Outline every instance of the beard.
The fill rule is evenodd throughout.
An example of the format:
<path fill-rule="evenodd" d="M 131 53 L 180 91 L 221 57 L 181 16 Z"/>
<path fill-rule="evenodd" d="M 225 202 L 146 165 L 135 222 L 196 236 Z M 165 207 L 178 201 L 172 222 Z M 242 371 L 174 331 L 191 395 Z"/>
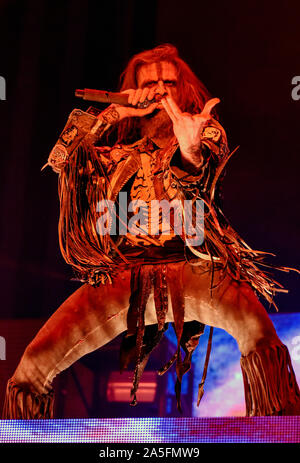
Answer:
<path fill-rule="evenodd" d="M 159 109 L 148 115 L 141 118 L 140 126 L 141 132 L 142 137 L 146 136 L 152 139 L 159 141 L 164 141 L 173 137 L 174 135 L 172 123 L 170 118 L 167 113 L 164 109 Z"/>

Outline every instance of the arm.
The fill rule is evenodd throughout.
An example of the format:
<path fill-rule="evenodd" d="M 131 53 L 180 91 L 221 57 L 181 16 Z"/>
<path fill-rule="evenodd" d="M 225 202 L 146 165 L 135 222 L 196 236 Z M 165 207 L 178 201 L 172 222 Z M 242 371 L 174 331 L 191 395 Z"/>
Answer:
<path fill-rule="evenodd" d="M 173 124 L 174 133 L 178 140 L 181 156 L 181 165 L 183 170 L 189 173 L 195 174 L 200 171 L 207 156 L 207 149 L 211 150 L 217 154 L 219 148 L 218 144 L 225 133 L 221 126 L 219 129 L 216 125 L 216 121 L 212 122 L 211 110 L 220 100 L 215 98 L 208 101 L 200 114 L 192 115 L 188 113 L 183 113 L 172 98 L 168 96 L 161 101 Z"/>
<path fill-rule="evenodd" d="M 91 113 L 76 109 L 72 111 L 64 128 L 57 142 L 49 155 L 48 162 L 43 168 L 50 165 L 55 172 L 60 173 L 74 152 L 84 140 L 91 145 L 93 145 L 100 140 L 105 132 L 111 127 L 127 117 L 141 117 L 151 113 L 156 108 L 158 103 L 154 103 L 144 109 L 138 109 L 134 107 L 138 103 L 143 101 L 147 98 L 152 98 L 152 93 L 148 88 L 146 92 L 131 89 L 124 92 L 129 94 L 128 102 L 134 106 L 129 107 L 113 104 L 100 113 L 97 117 Z"/>
<path fill-rule="evenodd" d="M 212 118 L 211 118 L 201 130 L 200 135 L 200 143 L 198 147 L 197 154 L 200 163 L 194 167 L 191 163 L 185 164 L 183 160 L 182 153 L 179 146 L 172 158 L 170 164 L 170 168 L 175 180 L 178 180 L 182 186 L 188 187 L 192 184 L 198 184 L 203 191 L 208 191 L 215 175 L 220 176 L 219 169 L 223 170 L 222 165 L 227 162 L 227 160 L 230 155 L 227 140 L 226 132 L 219 122 Z"/>
<path fill-rule="evenodd" d="M 87 112 L 77 109 L 73 110 L 70 115 L 65 126 L 49 156 L 47 165 L 50 165 L 56 173 L 60 173 L 67 163 L 69 159 L 81 143 L 85 140 L 92 145 L 94 145 L 112 125 L 118 121 L 118 119 L 114 118 L 114 108 L 108 108 L 97 116 L 97 117 L 88 110 Z"/>

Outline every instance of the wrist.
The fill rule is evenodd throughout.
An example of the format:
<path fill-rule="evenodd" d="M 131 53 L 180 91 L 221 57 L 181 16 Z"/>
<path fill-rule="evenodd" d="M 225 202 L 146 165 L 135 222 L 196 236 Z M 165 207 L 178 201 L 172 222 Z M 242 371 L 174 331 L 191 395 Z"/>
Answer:
<path fill-rule="evenodd" d="M 183 165 L 187 165 L 197 169 L 201 167 L 203 163 L 203 158 L 202 153 L 201 144 L 197 144 L 195 145 L 190 145 L 190 146 L 186 148 L 180 149 L 181 153 L 182 161 Z"/>
<path fill-rule="evenodd" d="M 105 125 L 110 124 L 108 125 L 113 125 L 117 123 L 124 117 L 122 112 L 122 108 L 123 107 L 112 104 L 114 105 L 111 105 L 102 112 L 98 117 L 98 118 L 102 120 Z"/>
<path fill-rule="evenodd" d="M 121 120 L 121 116 L 118 108 L 114 105 L 111 105 L 103 111 L 98 115 L 95 123 L 90 132 L 90 135 L 93 136 L 100 137 L 102 134 L 104 132 L 111 126 L 117 123 Z"/>

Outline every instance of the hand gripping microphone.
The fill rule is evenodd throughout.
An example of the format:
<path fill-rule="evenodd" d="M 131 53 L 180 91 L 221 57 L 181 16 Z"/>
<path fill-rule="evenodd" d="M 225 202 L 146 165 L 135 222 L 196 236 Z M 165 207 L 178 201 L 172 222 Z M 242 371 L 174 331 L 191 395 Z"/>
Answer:
<path fill-rule="evenodd" d="M 128 103 L 128 94 L 124 93 L 118 93 L 99 90 L 84 88 L 86 89 L 76 89 L 75 96 L 89 101 L 95 101 L 109 104 L 113 103 L 118 104 L 125 106 L 133 106 Z M 164 95 L 156 94 L 152 100 L 148 100 L 146 99 L 143 103 L 139 102 L 135 107 L 142 109 L 146 108 L 152 104 L 160 101 Z"/>

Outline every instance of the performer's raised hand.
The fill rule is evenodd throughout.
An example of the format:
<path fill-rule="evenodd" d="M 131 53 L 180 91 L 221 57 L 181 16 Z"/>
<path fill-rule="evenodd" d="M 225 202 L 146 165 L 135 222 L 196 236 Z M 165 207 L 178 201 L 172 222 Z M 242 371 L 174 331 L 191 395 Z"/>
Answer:
<path fill-rule="evenodd" d="M 217 98 L 213 98 L 207 101 L 201 113 L 193 115 L 189 113 L 182 112 L 172 97 L 169 95 L 160 100 L 163 106 L 172 121 L 174 134 L 177 137 L 182 155 L 193 165 L 200 165 L 202 161 L 197 154 L 199 150 L 201 142 L 201 133 L 204 126 L 211 117 L 211 112 L 214 106 L 221 101 Z"/>

